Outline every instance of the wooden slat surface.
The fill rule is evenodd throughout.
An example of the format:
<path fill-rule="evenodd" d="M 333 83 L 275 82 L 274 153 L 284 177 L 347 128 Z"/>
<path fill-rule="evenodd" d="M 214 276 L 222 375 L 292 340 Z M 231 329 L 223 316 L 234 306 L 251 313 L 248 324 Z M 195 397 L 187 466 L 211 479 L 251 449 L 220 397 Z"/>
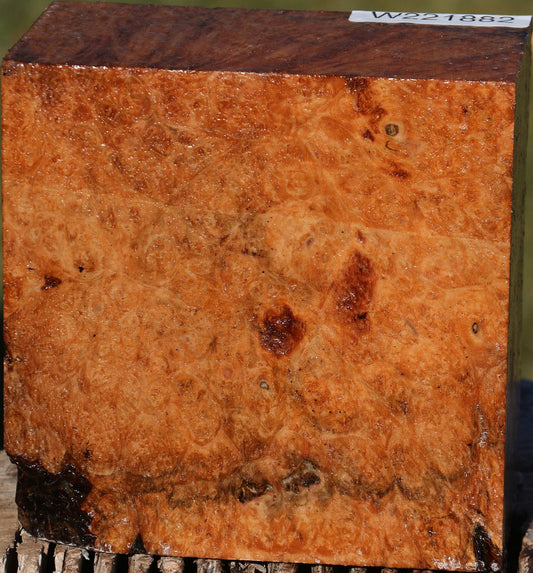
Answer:
<path fill-rule="evenodd" d="M 529 529 L 524 537 L 523 542 L 522 548 L 519 560 L 518 573 L 531 573 L 533 570 L 533 524 Z"/>
<path fill-rule="evenodd" d="M 0 457 L 0 541 L 4 543 L 11 539 L 13 532 L 13 523 L 15 523 L 17 513 L 14 501 L 16 484 L 16 467 L 10 463 L 4 452 L 0 452 Z"/>

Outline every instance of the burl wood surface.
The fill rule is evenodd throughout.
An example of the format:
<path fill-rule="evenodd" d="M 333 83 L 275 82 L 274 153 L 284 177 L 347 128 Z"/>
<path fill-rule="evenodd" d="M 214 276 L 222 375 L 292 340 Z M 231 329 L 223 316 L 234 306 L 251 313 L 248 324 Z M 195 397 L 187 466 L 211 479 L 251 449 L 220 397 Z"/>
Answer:
<path fill-rule="evenodd" d="M 503 542 L 503 506 L 507 380 L 513 378 L 508 340 L 513 179 L 520 163 L 514 155 L 516 81 L 394 79 L 296 73 L 241 73 L 225 70 L 184 70 L 18 62 L 15 49 L 3 67 L 4 242 L 6 450 L 19 467 L 19 505 L 22 523 L 36 534 L 123 554 L 143 546 L 149 553 L 214 558 L 473 570 L 500 567 Z"/>

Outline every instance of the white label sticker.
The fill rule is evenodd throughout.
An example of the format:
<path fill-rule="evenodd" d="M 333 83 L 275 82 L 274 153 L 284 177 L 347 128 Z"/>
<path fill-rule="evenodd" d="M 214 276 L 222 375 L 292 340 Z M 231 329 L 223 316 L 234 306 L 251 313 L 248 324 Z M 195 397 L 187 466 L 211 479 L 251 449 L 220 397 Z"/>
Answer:
<path fill-rule="evenodd" d="M 400 12 L 368 11 L 356 11 L 351 12 L 349 19 L 352 22 L 368 22 L 393 24 L 397 23 L 406 24 L 438 25 L 467 26 L 500 27 L 527 28 L 531 22 L 531 16 L 511 15 L 460 14 Z"/>

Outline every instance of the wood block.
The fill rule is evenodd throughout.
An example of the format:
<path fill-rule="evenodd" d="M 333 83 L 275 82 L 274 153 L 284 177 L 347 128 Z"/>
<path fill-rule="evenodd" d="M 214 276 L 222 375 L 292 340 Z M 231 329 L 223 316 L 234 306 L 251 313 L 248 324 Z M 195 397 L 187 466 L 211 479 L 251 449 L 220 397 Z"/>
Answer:
<path fill-rule="evenodd" d="M 226 10 L 58 1 L 5 57 L 2 81 L 3 140 L 6 450 L 20 469 L 17 498 L 23 527 L 42 537 L 118 553 L 144 549 L 149 553 L 187 557 L 452 570 L 499 569 L 505 556 L 507 471 L 511 468 L 513 414 L 519 333 L 529 29 L 368 24 L 349 22 L 347 13 Z"/>
<path fill-rule="evenodd" d="M 15 466 L 9 462 L 9 460 L 3 451 L 0 451 L 0 572 L 3 566 L 2 559 L 6 559 L 6 550 L 14 545 L 14 537 L 18 527 L 17 514 L 17 510 L 15 502 L 16 478 L 17 473 Z"/>
<path fill-rule="evenodd" d="M 184 569 L 184 562 L 183 558 L 177 557 L 162 557 L 158 560 L 157 564 L 158 570 L 162 573 L 183 573 Z"/>
<path fill-rule="evenodd" d="M 93 572 L 96 573 L 112 573 L 115 560 L 115 556 L 113 554 L 105 553 L 95 553 Z"/>
<path fill-rule="evenodd" d="M 45 548 L 42 543 L 33 538 L 25 532 L 21 532 L 21 542 L 17 544 L 17 573 L 37 573 L 41 570 Z"/>

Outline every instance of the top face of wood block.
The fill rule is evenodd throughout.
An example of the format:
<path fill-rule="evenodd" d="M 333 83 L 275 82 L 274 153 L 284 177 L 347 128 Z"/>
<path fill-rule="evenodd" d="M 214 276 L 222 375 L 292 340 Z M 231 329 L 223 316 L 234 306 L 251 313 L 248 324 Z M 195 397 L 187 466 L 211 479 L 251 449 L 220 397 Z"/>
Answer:
<path fill-rule="evenodd" d="M 72 2 L 55 2 L 24 38 L 7 55 L 7 60 L 49 64 L 142 67 L 188 70 L 361 76 L 506 81 L 514 81 L 518 73 L 528 31 L 524 29 L 462 27 L 444 27 L 350 23 L 346 12 L 278 11 L 157 6 Z"/>

